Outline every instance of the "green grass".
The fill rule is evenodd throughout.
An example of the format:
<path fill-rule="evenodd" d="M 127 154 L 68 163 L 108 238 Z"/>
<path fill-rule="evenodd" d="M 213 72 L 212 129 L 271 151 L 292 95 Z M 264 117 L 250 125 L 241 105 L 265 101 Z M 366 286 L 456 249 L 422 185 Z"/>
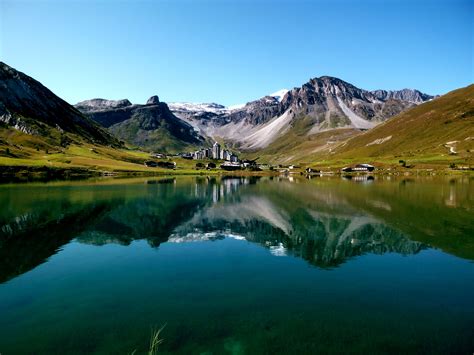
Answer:
<path fill-rule="evenodd" d="M 19 168 L 70 169 L 81 169 L 102 172 L 130 173 L 128 172 L 160 174 L 179 173 L 183 174 L 196 173 L 195 166 L 195 161 L 174 157 L 169 159 L 177 163 L 177 170 L 146 167 L 143 162 L 151 159 L 150 153 L 142 151 L 123 148 L 116 148 L 108 146 L 98 146 L 83 141 L 76 136 L 70 136 L 73 143 L 65 147 L 58 145 L 59 136 L 55 137 L 53 128 L 49 137 L 42 137 L 25 134 L 12 128 L 0 127 L 0 167 Z"/>
<path fill-rule="evenodd" d="M 0 174 L 18 174 L 23 175 L 42 174 L 51 172 L 59 175 L 72 173 L 73 175 L 110 173 L 127 175 L 132 174 L 163 175 L 196 175 L 231 174 L 218 168 L 209 170 L 202 169 L 196 169 L 196 161 L 173 156 L 167 159 L 155 159 L 151 157 L 150 153 L 138 150 L 123 148 L 116 148 L 108 146 L 98 146 L 82 141 L 76 137 L 72 137 L 74 142 L 66 147 L 60 147 L 54 139 L 28 135 L 10 128 L 0 127 Z M 176 169 L 169 169 L 148 167 L 143 164 L 148 160 L 167 160 L 176 162 Z M 237 175 L 247 175 L 256 173 L 245 171 L 239 171 L 231 173 Z M 211 160 L 200 160 L 204 165 Z M 265 175 L 269 172 L 260 172 L 256 175 Z"/>
<path fill-rule="evenodd" d="M 333 170 L 337 170 L 344 166 L 363 162 L 370 163 L 382 168 L 414 171 L 400 167 L 399 161 L 403 160 L 415 169 L 448 169 L 450 165 L 463 166 L 474 166 L 474 85 L 451 92 L 439 98 L 411 109 L 366 132 L 353 129 L 336 129 L 307 135 L 314 123 L 310 117 L 302 116 L 293 121 L 288 131 L 267 147 L 258 151 L 245 153 L 242 158 L 258 158 L 260 163 L 283 164 L 295 164 Z M 62 134 L 55 129 L 50 129 L 45 136 L 34 136 L 0 125 L 0 166 L 17 167 L 40 167 L 64 169 L 76 168 L 121 173 L 170 173 L 171 170 L 145 167 L 144 162 L 150 158 L 149 153 L 135 149 L 116 148 L 108 146 L 96 146 L 86 142 L 71 134 Z M 168 150 L 180 150 L 178 146 L 157 130 L 155 136 L 146 138 L 157 147 L 169 146 Z M 176 173 L 187 174 L 196 173 L 195 161 L 172 157 L 177 164 Z M 452 155 L 444 144 L 455 140 L 456 154 Z M 60 146 L 65 137 L 72 143 Z M 392 137 L 379 144 L 372 143 L 388 137 Z"/>
<path fill-rule="evenodd" d="M 466 87 L 449 93 L 441 97 L 413 108 L 364 133 L 350 139 L 345 144 L 337 147 L 332 157 L 328 154 L 319 158 L 330 160 L 339 159 L 366 159 L 391 163 L 401 160 L 411 161 L 418 164 L 423 163 L 436 165 L 440 164 L 444 165 L 454 162 L 459 164 L 474 165 L 474 85 Z M 445 143 L 455 141 L 456 154 L 451 155 Z M 387 139 L 383 143 L 375 144 L 383 139 Z"/>
<path fill-rule="evenodd" d="M 158 354 L 158 349 L 160 344 L 162 344 L 164 340 L 161 336 L 161 332 L 162 332 L 166 325 L 163 325 L 161 328 L 157 329 L 153 329 L 152 331 L 149 348 L 148 355 L 154 355 Z"/>

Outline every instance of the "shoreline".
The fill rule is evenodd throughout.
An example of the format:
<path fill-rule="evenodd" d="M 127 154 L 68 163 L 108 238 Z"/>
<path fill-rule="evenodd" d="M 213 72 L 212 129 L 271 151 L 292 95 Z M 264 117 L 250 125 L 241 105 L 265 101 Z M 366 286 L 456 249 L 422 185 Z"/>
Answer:
<path fill-rule="evenodd" d="M 251 171 L 246 170 L 234 171 L 227 171 L 219 169 L 213 169 L 209 170 L 201 169 L 165 169 L 145 171 L 141 170 L 119 170 L 115 171 L 91 169 L 80 167 L 70 167 L 66 168 L 58 167 L 36 166 L 0 166 L 0 184 L 7 183 L 26 182 L 40 182 L 78 180 L 84 180 L 92 178 L 111 178 L 177 176 L 239 176 L 244 177 L 259 176 L 316 178 L 321 177 L 371 177 L 378 176 L 409 177 L 444 176 L 474 176 L 474 170 L 446 169 L 448 168 L 432 169 L 377 169 L 371 172 L 343 172 L 339 170 L 332 170 L 322 171 L 318 173 L 307 173 L 300 169 L 290 170 L 282 172 L 273 170 Z"/>

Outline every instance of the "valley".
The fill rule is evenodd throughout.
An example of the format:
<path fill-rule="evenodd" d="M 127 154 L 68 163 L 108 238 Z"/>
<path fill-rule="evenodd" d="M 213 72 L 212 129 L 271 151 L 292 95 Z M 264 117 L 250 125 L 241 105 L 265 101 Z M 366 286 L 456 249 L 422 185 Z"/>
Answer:
<path fill-rule="evenodd" d="M 302 168 L 317 167 L 331 173 L 338 173 L 343 166 L 364 162 L 373 164 L 380 170 L 408 173 L 436 170 L 451 171 L 459 167 L 469 170 L 474 164 L 472 151 L 474 147 L 474 89 L 472 85 L 438 97 L 409 89 L 394 91 L 379 90 L 373 91 L 364 90 L 337 78 L 325 76 L 311 79 L 300 87 L 289 90 L 285 89 L 242 105 L 226 106 L 214 103 L 164 103 L 154 94 L 143 104 L 135 104 L 128 100 L 89 99 L 71 106 L 34 79 L 2 63 L 0 69 L 2 91 L 0 97 L 0 173 L 5 174 L 24 174 L 47 173 L 60 174 L 167 174 L 196 173 L 199 161 L 184 159 L 217 142 L 225 149 L 245 159 L 255 160 L 267 167 L 297 164 Z M 176 170 L 160 168 L 146 162 L 161 160 L 176 162 Z M 206 173 L 219 173 L 220 162 Z"/>

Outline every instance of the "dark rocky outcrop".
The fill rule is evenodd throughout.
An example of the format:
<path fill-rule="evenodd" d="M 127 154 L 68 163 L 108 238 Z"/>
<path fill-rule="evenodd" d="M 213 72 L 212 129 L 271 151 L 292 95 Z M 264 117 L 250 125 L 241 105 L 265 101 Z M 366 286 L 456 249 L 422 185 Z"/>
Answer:
<path fill-rule="evenodd" d="M 132 104 L 128 99 L 116 100 L 109 100 L 97 98 L 97 99 L 86 100 L 79 103 L 75 105 L 77 109 L 84 113 L 99 111 L 107 111 L 112 109 L 116 109 L 125 107 L 132 106 Z"/>
<path fill-rule="evenodd" d="M 147 100 L 146 104 L 149 105 L 156 105 L 160 103 L 159 98 L 157 95 L 155 95 L 151 97 Z"/>
<path fill-rule="evenodd" d="M 40 83 L 27 75 L 16 70 L 4 63 L 0 62 L 0 120 L 8 125 L 25 133 L 46 136 L 50 136 L 51 129 L 74 134 L 92 143 L 118 145 L 118 141 L 99 126 L 76 109 L 60 98 Z"/>
<path fill-rule="evenodd" d="M 101 99 L 94 99 L 81 102 L 75 105 L 76 107 L 93 120 L 105 127 L 118 138 L 130 144 L 149 150 L 174 152 L 179 151 L 193 145 L 199 145 L 203 140 L 194 130 L 192 126 L 175 116 L 169 109 L 167 104 L 159 101 L 158 96 L 152 96 L 145 105 L 132 104 L 127 100 L 114 101 Z"/>
<path fill-rule="evenodd" d="M 266 122 L 272 118 L 279 115 L 283 113 L 283 108 L 277 98 L 270 96 L 266 96 L 258 100 L 252 101 L 246 104 L 243 108 L 231 112 L 224 118 L 228 122 L 234 122 L 244 120 L 249 123 L 255 125 L 261 124 Z"/>

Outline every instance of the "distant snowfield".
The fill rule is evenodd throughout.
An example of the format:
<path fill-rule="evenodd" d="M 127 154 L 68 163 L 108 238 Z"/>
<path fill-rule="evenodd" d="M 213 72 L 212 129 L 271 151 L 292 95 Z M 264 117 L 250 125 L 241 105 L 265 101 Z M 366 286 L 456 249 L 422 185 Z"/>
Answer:
<path fill-rule="evenodd" d="M 218 114 L 223 114 L 228 113 L 231 111 L 242 109 L 246 106 L 246 103 L 242 104 L 237 104 L 226 106 L 220 104 L 214 103 L 204 103 L 182 102 L 171 102 L 167 104 L 171 111 L 177 111 L 200 112 L 210 112 Z M 287 89 L 282 89 L 266 96 L 271 96 L 276 98 L 280 103 L 289 90 Z"/>
<path fill-rule="evenodd" d="M 168 108 L 169 107 L 171 111 L 178 111 L 201 112 L 210 112 L 218 114 L 222 113 L 226 113 L 230 110 L 228 108 L 222 105 L 214 103 L 200 103 L 178 102 L 172 102 L 168 104 Z"/>
<path fill-rule="evenodd" d="M 270 96 L 275 97 L 280 103 L 284 97 L 288 92 L 290 90 L 286 89 L 282 89 L 280 90 L 275 92 L 269 95 Z"/>

